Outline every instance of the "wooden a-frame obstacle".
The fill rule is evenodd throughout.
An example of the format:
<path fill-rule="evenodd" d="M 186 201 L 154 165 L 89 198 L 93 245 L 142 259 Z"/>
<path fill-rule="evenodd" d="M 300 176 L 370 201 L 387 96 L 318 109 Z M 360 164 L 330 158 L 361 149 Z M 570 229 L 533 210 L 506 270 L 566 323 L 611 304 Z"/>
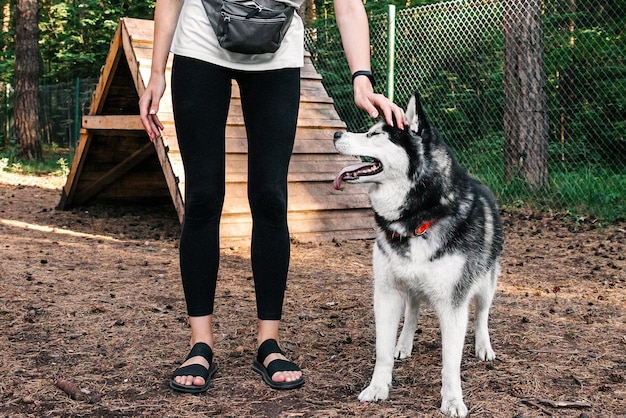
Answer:
<path fill-rule="evenodd" d="M 153 21 L 122 18 L 113 40 L 87 115 L 83 117 L 79 142 L 58 208 L 64 210 L 97 202 L 120 203 L 171 199 L 179 219 L 183 221 L 184 184 L 185 178 L 173 119 L 169 86 L 160 104 L 159 116 L 165 127 L 161 138 L 152 143 L 143 129 L 139 116 L 138 101 L 150 76 L 153 32 Z M 301 73 L 301 100 L 295 145 L 289 172 L 288 220 L 292 237 L 303 242 L 343 239 L 370 238 L 374 236 L 374 224 L 365 186 L 352 185 L 341 191 L 332 190 L 332 179 L 342 167 L 358 160 L 337 154 L 332 145 L 333 132 L 346 129 L 321 82 L 321 77 L 315 70 L 307 54 Z M 220 233 L 222 246 L 245 245 L 249 242 L 252 225 L 246 191 L 247 171 L 247 142 L 237 85 L 234 81 L 226 131 L 226 197 L 222 217 Z M 166 70 L 168 81 L 171 59 Z"/>

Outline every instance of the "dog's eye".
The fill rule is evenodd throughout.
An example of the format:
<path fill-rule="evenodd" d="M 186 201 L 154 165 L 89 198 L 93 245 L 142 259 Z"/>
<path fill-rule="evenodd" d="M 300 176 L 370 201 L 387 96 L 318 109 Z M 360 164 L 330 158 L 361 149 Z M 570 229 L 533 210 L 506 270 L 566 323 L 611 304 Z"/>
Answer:
<path fill-rule="evenodd" d="M 369 138 L 376 136 L 381 134 L 381 132 L 377 131 L 373 131 L 371 132 L 367 132 L 366 137 Z"/>

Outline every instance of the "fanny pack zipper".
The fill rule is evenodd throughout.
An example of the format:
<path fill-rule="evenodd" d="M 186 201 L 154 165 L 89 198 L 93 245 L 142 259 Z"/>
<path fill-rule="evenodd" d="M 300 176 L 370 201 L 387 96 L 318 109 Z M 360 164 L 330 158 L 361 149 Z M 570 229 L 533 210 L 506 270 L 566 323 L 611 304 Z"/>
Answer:
<path fill-rule="evenodd" d="M 271 23 L 280 22 L 284 20 L 281 18 L 256 18 L 254 17 L 242 16 L 227 13 L 223 11 L 221 13 L 225 22 L 229 22 L 231 20 L 238 20 L 242 21 L 251 20 L 257 21 L 259 23 Z"/>

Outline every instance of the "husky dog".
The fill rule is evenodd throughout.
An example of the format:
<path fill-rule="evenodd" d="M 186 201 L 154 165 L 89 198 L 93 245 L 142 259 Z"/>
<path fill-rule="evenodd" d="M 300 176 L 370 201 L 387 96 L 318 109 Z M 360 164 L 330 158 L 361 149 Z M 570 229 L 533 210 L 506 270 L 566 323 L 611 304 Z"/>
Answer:
<path fill-rule="evenodd" d="M 334 180 L 334 189 L 340 189 L 341 183 L 370 183 L 369 197 L 378 227 L 373 255 L 374 291 L 374 312 L 376 327 L 376 361 L 370 385 L 359 394 L 359 401 L 387 400 L 391 386 L 394 358 L 403 359 L 411 355 L 420 304 L 425 301 L 434 308 L 441 326 L 443 368 L 442 373 L 441 412 L 452 417 L 466 417 L 468 410 L 462 398 L 460 369 L 470 302 L 476 299 L 475 330 L 475 356 L 482 360 L 495 360 L 488 332 L 488 316 L 500 270 L 498 258 L 503 245 L 502 226 L 494 196 L 487 187 L 471 177 L 458 165 L 449 147 L 442 141 L 436 128 L 428 122 L 416 93 L 410 100 L 406 114 L 409 125 L 402 131 L 381 121 L 365 133 L 336 132 L 333 145 L 342 154 L 358 156 L 367 161 L 344 168 Z M 404 325 L 396 343 L 396 334 L 404 310 Z"/>

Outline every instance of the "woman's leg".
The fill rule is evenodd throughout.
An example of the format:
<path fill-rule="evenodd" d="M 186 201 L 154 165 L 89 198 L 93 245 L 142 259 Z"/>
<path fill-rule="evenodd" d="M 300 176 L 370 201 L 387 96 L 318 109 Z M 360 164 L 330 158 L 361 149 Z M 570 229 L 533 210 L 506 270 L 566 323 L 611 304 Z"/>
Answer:
<path fill-rule="evenodd" d="M 172 101 L 179 147 L 185 170 L 185 211 L 180 242 L 180 268 L 191 329 L 191 345 L 202 341 L 213 348 L 212 318 L 219 262 L 219 223 L 224 200 L 225 180 L 224 157 L 225 128 L 231 92 L 231 78 L 227 70 L 195 59 L 175 56 L 172 71 Z M 192 376 L 175 377 L 179 384 L 202 386 L 205 379 Z M 192 357 L 181 366 L 198 363 L 208 367 L 203 357 Z"/>
<path fill-rule="evenodd" d="M 279 341 L 278 336 L 290 257 L 290 240 L 287 222 L 287 175 L 294 142 L 300 98 L 300 70 L 296 68 L 273 71 L 238 74 L 237 79 L 240 87 L 242 104 L 248 138 L 248 195 L 253 221 L 251 252 L 258 316 L 258 345 L 269 338 Z M 277 382 L 298 380 L 303 373 L 298 372 L 278 372 L 271 378 Z M 281 354 L 272 354 L 263 361 L 265 366 L 275 359 L 285 359 Z"/>

